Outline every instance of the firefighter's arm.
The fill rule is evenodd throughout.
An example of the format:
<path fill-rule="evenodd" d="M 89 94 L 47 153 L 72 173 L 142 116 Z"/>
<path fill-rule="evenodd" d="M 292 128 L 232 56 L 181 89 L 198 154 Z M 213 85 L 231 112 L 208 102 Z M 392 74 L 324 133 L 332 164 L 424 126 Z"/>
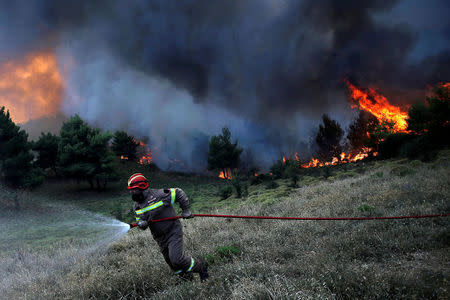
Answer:
<path fill-rule="evenodd" d="M 182 214 L 183 218 L 192 218 L 194 217 L 189 208 L 190 204 L 189 199 L 186 194 L 183 190 L 179 188 L 174 188 L 176 189 L 171 189 L 175 194 L 175 202 L 178 202 L 179 205 L 182 210 Z"/>

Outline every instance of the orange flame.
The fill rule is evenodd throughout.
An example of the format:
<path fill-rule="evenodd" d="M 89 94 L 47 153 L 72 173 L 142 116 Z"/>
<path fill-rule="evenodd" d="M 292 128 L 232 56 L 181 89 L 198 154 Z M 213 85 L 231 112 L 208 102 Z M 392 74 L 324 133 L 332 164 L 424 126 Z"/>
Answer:
<path fill-rule="evenodd" d="M 399 107 L 391 105 L 386 98 L 378 93 L 373 89 L 369 88 L 365 91 L 352 84 L 347 80 L 345 81 L 351 93 L 350 99 L 353 108 L 358 108 L 369 112 L 377 118 L 381 122 L 385 121 L 386 122 L 393 123 L 393 130 L 396 132 L 407 132 L 406 131 L 408 125 L 406 120 L 408 116 L 407 112 L 401 110 Z"/>
<path fill-rule="evenodd" d="M 330 161 L 324 162 L 319 161 L 319 159 L 315 158 L 313 158 L 307 163 L 302 164 L 301 167 L 304 168 L 310 168 L 327 166 L 347 163 L 359 161 L 364 159 L 370 156 L 370 155 L 375 156 L 379 155 L 378 154 L 377 152 L 372 152 L 372 149 L 367 147 L 363 147 L 358 153 L 354 154 L 351 153 L 347 154 L 344 152 L 341 153 L 339 157 L 333 157 Z"/>
<path fill-rule="evenodd" d="M 52 50 L 28 54 L 23 60 L 12 60 L 0 65 L 0 103 L 8 109 L 14 122 L 21 123 L 44 116 L 56 114 L 59 110 L 60 105 L 64 88 L 64 83 L 58 67 L 57 60 Z"/>
<path fill-rule="evenodd" d="M 139 140 L 136 140 L 140 147 L 138 150 L 140 156 L 139 160 L 139 164 L 143 165 L 150 164 L 151 164 L 153 160 L 152 158 L 152 154 L 147 144 Z"/>
<path fill-rule="evenodd" d="M 230 179 L 234 178 L 232 176 L 232 171 L 230 169 L 226 169 L 223 171 L 221 171 L 218 177 L 221 178 L 226 179 Z"/>

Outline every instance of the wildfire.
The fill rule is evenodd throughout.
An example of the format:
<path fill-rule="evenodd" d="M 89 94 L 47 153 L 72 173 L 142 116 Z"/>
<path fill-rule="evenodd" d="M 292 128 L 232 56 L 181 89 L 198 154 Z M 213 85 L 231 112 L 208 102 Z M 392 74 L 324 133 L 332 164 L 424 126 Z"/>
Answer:
<path fill-rule="evenodd" d="M 393 123 L 393 128 L 394 132 L 406 132 L 406 130 L 408 125 L 406 120 L 408 116 L 406 111 L 402 111 L 399 107 L 391 105 L 386 98 L 378 93 L 374 89 L 370 88 L 364 91 L 352 84 L 347 80 L 345 81 L 351 93 L 350 100 L 353 108 L 358 108 L 369 112 L 377 118 L 380 122 L 380 123 L 384 121 L 389 123 Z"/>
<path fill-rule="evenodd" d="M 341 153 L 339 157 L 334 157 L 330 160 L 332 161 L 322 162 L 318 160 L 320 159 L 314 158 L 313 158 L 307 163 L 301 165 L 302 168 L 321 167 L 326 166 L 335 165 L 363 160 L 371 155 L 373 156 L 377 156 L 379 154 L 376 152 L 372 152 L 372 149 L 367 147 L 363 147 L 358 153 L 354 154 L 351 153 L 347 154 L 344 152 Z"/>
<path fill-rule="evenodd" d="M 148 145 L 141 141 L 136 141 L 138 142 L 140 147 L 139 164 L 143 165 L 146 164 L 151 164 L 152 162 L 152 154 L 148 146 Z"/>
<path fill-rule="evenodd" d="M 232 178 L 232 173 L 231 169 L 226 169 L 222 171 L 221 171 L 219 175 L 219 178 L 228 179 L 232 179 L 233 177 Z"/>
<path fill-rule="evenodd" d="M 64 85 L 63 79 L 59 71 L 56 57 L 52 51 L 44 51 L 29 54 L 22 60 L 12 60 L 0 65 L 0 102 L 10 111 L 12 119 L 18 123 L 22 123 L 32 119 L 57 113 L 61 102 Z"/>

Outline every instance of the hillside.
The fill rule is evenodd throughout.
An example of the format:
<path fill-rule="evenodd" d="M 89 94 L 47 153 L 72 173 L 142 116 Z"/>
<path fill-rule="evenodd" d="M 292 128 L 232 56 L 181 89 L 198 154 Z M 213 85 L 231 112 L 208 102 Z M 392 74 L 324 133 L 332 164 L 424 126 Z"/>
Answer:
<path fill-rule="evenodd" d="M 171 274 L 148 231 L 130 230 L 123 238 L 91 255 L 81 256 L 73 267 L 9 291 L 8 297 L 36 299 L 41 298 L 131 298 L 174 299 L 204 298 L 227 299 L 303 299 L 406 298 L 449 299 L 450 218 L 410 220 L 355 221 L 296 221 L 238 220 L 195 218 L 182 221 L 184 227 L 186 250 L 194 255 L 203 255 L 210 263 L 211 279 L 202 285 L 197 278 L 193 281 L 184 281 Z M 340 170 L 327 179 L 312 176 L 302 176 L 299 189 L 287 189 L 287 182 L 279 180 L 279 188 L 269 190 L 262 184 L 251 186 L 249 199 L 244 201 L 232 198 L 220 202 L 215 190 L 219 183 L 200 181 L 205 179 L 186 177 L 185 189 L 194 193 L 194 212 L 212 211 L 213 205 L 205 206 L 209 196 L 200 197 L 203 192 L 212 194 L 211 203 L 219 205 L 218 213 L 310 217 L 355 216 L 388 216 L 445 213 L 450 212 L 450 152 L 442 152 L 436 161 L 428 163 L 404 160 L 372 162 L 360 172 Z M 85 197 L 81 194 L 78 204 L 87 207 L 88 199 L 94 199 L 87 191 Z M 126 193 L 117 188 L 115 200 L 129 201 Z M 184 178 L 177 177 L 181 186 Z M 106 196 L 99 201 L 107 202 Z"/>

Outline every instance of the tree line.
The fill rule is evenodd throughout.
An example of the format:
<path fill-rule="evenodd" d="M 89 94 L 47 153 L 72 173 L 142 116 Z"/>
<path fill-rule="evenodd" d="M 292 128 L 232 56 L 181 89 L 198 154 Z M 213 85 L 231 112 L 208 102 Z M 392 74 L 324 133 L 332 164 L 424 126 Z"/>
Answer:
<path fill-rule="evenodd" d="M 14 123 L 5 107 L 0 107 L 0 179 L 9 186 L 16 188 L 30 188 L 40 185 L 49 173 L 78 181 L 87 181 L 92 188 L 105 189 L 107 183 L 118 179 L 114 156 L 125 157 L 129 160 L 135 160 L 139 144 L 134 137 L 123 131 L 117 131 L 113 134 L 91 127 L 76 114 L 62 125 L 59 135 L 44 132 L 36 142 L 29 142 L 26 132 Z M 437 150 L 449 146 L 450 120 L 449 84 L 436 86 L 431 96 L 426 97 L 425 102 L 418 102 L 410 107 L 408 114 L 408 133 L 396 133 L 391 130 L 392 124 L 381 124 L 371 113 L 361 112 L 347 130 L 346 142 L 343 142 L 344 131 L 339 123 L 324 114 L 314 140 L 318 156 L 322 160 L 338 157 L 344 148 L 357 149 L 369 147 L 378 152 L 380 158 L 388 158 L 398 156 L 424 160 L 431 159 Z M 227 128 L 223 128 L 222 133 L 211 137 L 209 141 L 209 149 L 207 155 L 208 169 L 225 173 L 238 172 L 239 176 L 233 176 L 238 183 L 241 176 L 248 177 L 258 170 L 252 159 L 251 151 L 244 152 L 238 145 L 238 141 L 231 141 L 231 131 Z M 294 187 L 298 178 L 299 161 L 292 159 L 283 162 L 280 160 L 274 163 L 270 169 L 274 177 L 292 177 Z M 243 152 L 245 157 L 241 160 Z"/>
<path fill-rule="evenodd" d="M 106 188 L 107 183 L 118 179 L 118 174 L 115 164 L 114 156 L 125 156 L 132 160 L 136 158 L 138 143 L 133 137 L 122 131 L 116 131 L 114 135 L 109 132 L 103 132 L 97 128 L 91 127 L 77 115 L 72 117 L 62 125 L 59 135 L 43 132 L 37 141 L 28 141 L 28 134 L 12 121 L 9 111 L 6 111 L 5 107 L 0 107 L 0 177 L 7 186 L 18 189 L 28 189 L 40 185 L 44 180 L 46 176 L 55 176 L 88 182 L 91 188 L 101 190 Z"/>

